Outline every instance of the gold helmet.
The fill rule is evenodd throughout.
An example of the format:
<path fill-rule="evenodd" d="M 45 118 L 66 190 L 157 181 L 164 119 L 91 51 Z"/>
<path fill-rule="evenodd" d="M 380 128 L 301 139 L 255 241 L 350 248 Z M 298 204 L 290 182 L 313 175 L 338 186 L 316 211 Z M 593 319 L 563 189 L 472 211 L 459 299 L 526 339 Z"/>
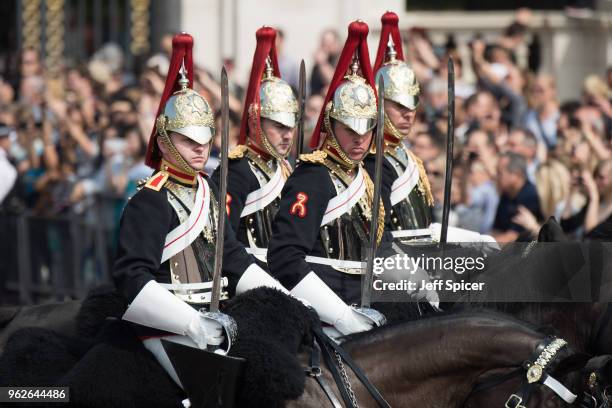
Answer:
<path fill-rule="evenodd" d="M 364 78 L 357 74 L 358 69 L 358 65 L 355 60 L 351 67 L 351 73 L 345 77 L 345 81 L 340 84 L 334 93 L 332 101 L 328 104 L 329 116 L 347 126 L 358 134 L 362 135 L 374 128 L 376 125 L 376 99 L 374 91 Z"/>
<path fill-rule="evenodd" d="M 158 117 L 157 124 L 158 132 L 176 132 L 188 137 L 199 144 L 205 144 L 209 142 L 215 134 L 214 115 L 207 101 L 199 94 L 187 86 L 189 82 L 185 75 L 184 66 L 179 81 L 181 89 L 174 93 L 168 100 L 165 105 L 163 113 Z"/>
<path fill-rule="evenodd" d="M 280 78 L 274 76 L 270 60 L 268 58 L 266 64 L 266 71 L 261 83 L 259 91 L 260 101 L 260 117 L 270 119 L 290 128 L 295 128 L 297 120 L 298 106 L 297 100 L 290 85 Z"/>
<path fill-rule="evenodd" d="M 396 59 L 397 54 L 390 40 L 387 55 L 389 59 L 376 73 L 376 84 L 382 75 L 385 84 L 384 91 L 385 100 L 391 100 L 409 109 L 414 110 L 418 107 L 420 88 L 413 70 L 403 61 Z"/>

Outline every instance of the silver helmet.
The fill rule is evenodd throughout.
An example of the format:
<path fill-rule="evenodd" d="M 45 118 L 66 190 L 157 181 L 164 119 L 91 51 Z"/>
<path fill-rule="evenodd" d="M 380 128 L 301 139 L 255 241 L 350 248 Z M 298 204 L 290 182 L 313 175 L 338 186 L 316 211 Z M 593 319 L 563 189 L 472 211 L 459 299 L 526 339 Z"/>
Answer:
<path fill-rule="evenodd" d="M 283 80 L 272 75 L 272 69 L 268 58 L 265 75 L 262 80 L 259 91 L 260 101 L 260 117 L 270 119 L 290 128 L 294 128 L 297 120 L 298 106 L 297 100 L 291 87 Z"/>
<path fill-rule="evenodd" d="M 358 134 L 363 135 L 375 127 L 377 122 L 377 106 L 375 94 L 372 88 L 363 77 L 357 75 L 358 66 L 354 65 L 351 67 L 352 71 L 336 89 L 331 103 L 329 107 L 329 116 L 347 126 Z"/>
<path fill-rule="evenodd" d="M 414 110 L 419 106 L 419 98 L 420 88 L 413 70 L 404 62 L 395 58 L 396 54 L 392 44 L 388 44 L 390 48 L 387 54 L 390 59 L 376 72 L 376 84 L 382 75 L 385 84 L 384 88 L 385 100 L 391 100 L 409 109 Z"/>
<path fill-rule="evenodd" d="M 177 132 L 191 139 L 200 144 L 206 144 L 211 140 L 215 133 L 214 115 L 206 99 L 196 92 L 188 87 L 189 82 L 185 75 L 183 70 L 181 79 L 178 81 L 181 87 L 181 89 L 173 94 L 166 103 L 163 112 L 157 120 L 158 132 Z"/>

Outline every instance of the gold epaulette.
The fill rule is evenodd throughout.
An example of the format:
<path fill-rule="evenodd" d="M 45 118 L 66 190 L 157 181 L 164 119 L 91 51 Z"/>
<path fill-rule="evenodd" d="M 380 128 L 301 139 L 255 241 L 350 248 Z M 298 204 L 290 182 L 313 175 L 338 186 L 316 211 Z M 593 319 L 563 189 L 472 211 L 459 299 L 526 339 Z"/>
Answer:
<path fill-rule="evenodd" d="M 430 183 L 428 179 L 426 171 L 423 164 L 423 161 L 414 154 L 411 150 L 407 150 L 408 153 L 416 163 L 419 173 L 419 178 L 418 187 L 421 192 L 425 197 L 427 203 L 430 207 L 434 205 L 434 200 L 432 192 Z"/>
<path fill-rule="evenodd" d="M 165 171 L 159 171 L 149 178 L 144 185 L 144 187 L 151 189 L 155 191 L 159 191 L 161 189 L 168 179 L 169 173 Z"/>
<path fill-rule="evenodd" d="M 323 151 L 319 150 L 316 150 L 311 153 L 301 154 L 299 157 L 299 161 L 302 162 L 306 162 L 313 163 L 322 164 L 324 163 L 326 158 L 327 158 L 327 153 Z"/>
<path fill-rule="evenodd" d="M 228 156 L 228 160 L 233 160 L 242 158 L 247 150 L 247 146 L 243 145 L 237 145 L 229 151 Z"/>

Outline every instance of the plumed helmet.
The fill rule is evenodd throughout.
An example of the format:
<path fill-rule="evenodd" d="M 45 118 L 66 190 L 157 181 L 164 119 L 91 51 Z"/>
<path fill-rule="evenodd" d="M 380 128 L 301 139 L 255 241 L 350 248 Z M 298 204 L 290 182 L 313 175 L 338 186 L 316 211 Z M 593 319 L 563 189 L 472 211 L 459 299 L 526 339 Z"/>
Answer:
<path fill-rule="evenodd" d="M 179 33 L 173 37 L 172 54 L 164 88 L 156 116 L 156 125 L 150 136 L 145 157 L 145 163 L 156 170 L 160 167 L 162 157 L 156 143 L 160 137 L 171 149 L 175 150 L 167 132 L 177 132 L 201 144 L 208 143 L 214 135 L 214 116 L 208 103 L 205 99 L 192 89 L 193 79 L 193 61 L 192 56 L 193 40 L 192 36 L 186 33 Z M 189 171 L 188 165 L 182 163 L 185 171 Z"/>
<path fill-rule="evenodd" d="M 383 76 L 385 87 L 385 100 L 391 100 L 405 107 L 413 110 L 418 107 L 420 89 L 414 72 L 405 62 L 400 32 L 398 27 L 399 19 L 396 13 L 388 11 L 381 17 L 382 26 L 378 49 L 374 67 L 377 84 L 380 77 Z"/>
<path fill-rule="evenodd" d="M 314 149 L 319 149 L 325 144 L 326 140 L 335 140 L 331 126 L 331 119 L 335 119 L 362 136 L 376 126 L 377 101 L 374 89 L 374 76 L 372 72 L 367 44 L 367 37 L 369 29 L 365 22 L 358 20 L 349 24 L 347 38 L 339 59 L 325 98 L 325 106 L 320 115 L 311 138 L 310 147 Z"/>

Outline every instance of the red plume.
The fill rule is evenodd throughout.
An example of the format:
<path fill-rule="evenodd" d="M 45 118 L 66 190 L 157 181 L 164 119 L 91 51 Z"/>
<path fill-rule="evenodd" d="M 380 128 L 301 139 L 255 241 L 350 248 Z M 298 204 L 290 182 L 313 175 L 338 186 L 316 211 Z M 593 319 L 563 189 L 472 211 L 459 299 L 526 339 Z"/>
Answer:
<path fill-rule="evenodd" d="M 396 13 L 388 11 L 381 17 L 382 27 L 378 49 L 373 71 L 378 71 L 385 61 L 387 46 L 390 34 L 391 35 L 395 49 L 397 53 L 396 58 L 403 61 L 404 57 L 401 37 L 398 26 L 399 19 Z"/>
<path fill-rule="evenodd" d="M 344 79 L 351 64 L 356 50 L 359 49 L 359 61 L 362 75 L 370 86 L 374 89 L 376 89 L 371 65 L 367 43 L 367 37 L 369 30 L 368 25 L 364 22 L 358 20 L 351 23 L 348 28 L 348 36 L 338 62 L 324 102 L 323 108 L 321 112 L 315 129 L 312 135 L 310 147 L 316 149 L 320 147 L 321 141 L 321 129 L 324 119 L 325 111 L 325 107 L 334 95 L 335 91 Z"/>
<path fill-rule="evenodd" d="M 241 125 L 240 135 L 238 143 L 244 145 L 247 139 L 249 114 L 249 108 L 251 104 L 260 102 L 259 91 L 260 85 L 266 64 L 266 60 L 268 56 L 271 58 L 274 76 L 280 78 L 280 74 L 275 43 L 276 35 L 276 31 L 274 28 L 265 26 L 257 30 L 256 35 L 257 43 L 252 65 L 242 118 Z"/>
<path fill-rule="evenodd" d="M 186 33 L 181 33 L 174 36 L 172 45 L 173 47 L 172 55 L 169 67 L 164 90 L 162 95 L 157 113 L 156 118 L 163 112 L 166 103 L 173 93 L 181 89 L 178 83 L 179 73 L 184 61 L 185 67 L 189 81 L 189 87 L 193 88 L 193 61 L 192 56 L 193 40 L 192 36 Z M 154 153 L 156 142 L 156 128 L 154 127 L 151 134 L 147 148 L 145 164 L 152 168 L 157 169 L 160 163 L 159 158 L 154 157 Z"/>

